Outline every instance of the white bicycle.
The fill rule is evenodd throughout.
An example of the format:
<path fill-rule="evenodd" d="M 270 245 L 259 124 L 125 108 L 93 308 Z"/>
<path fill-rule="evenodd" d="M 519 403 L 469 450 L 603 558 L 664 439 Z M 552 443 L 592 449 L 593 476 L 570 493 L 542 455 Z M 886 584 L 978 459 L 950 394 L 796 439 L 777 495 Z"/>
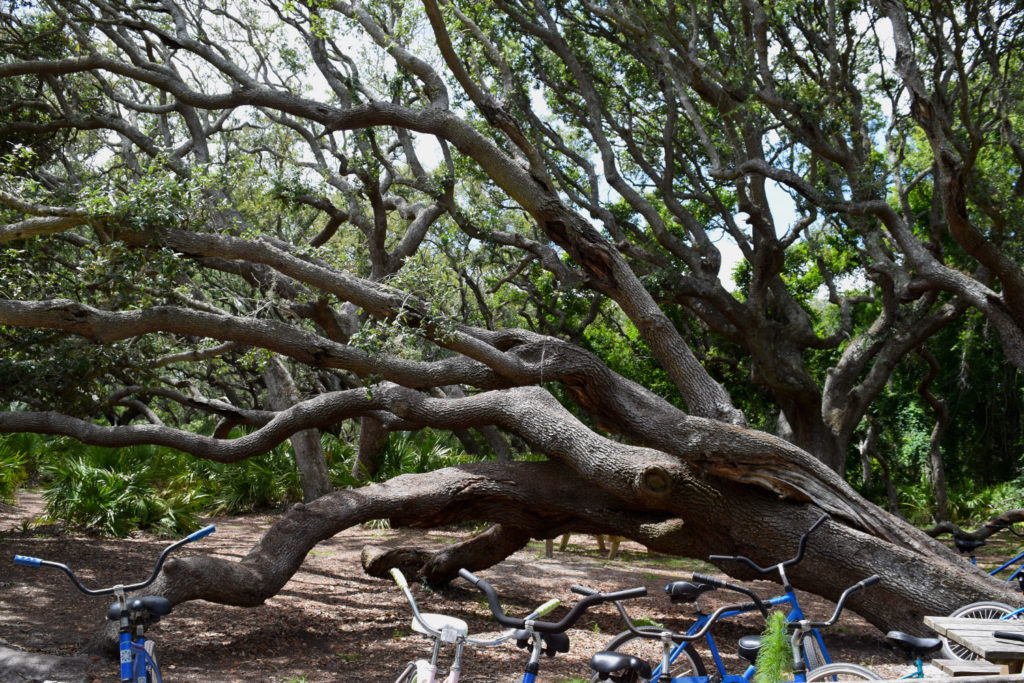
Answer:
<path fill-rule="evenodd" d="M 462 653 L 466 644 L 488 647 L 500 645 L 520 633 L 520 629 L 508 629 L 493 639 L 472 638 L 468 634 L 468 625 L 461 619 L 440 614 L 420 612 L 405 577 L 399 569 L 393 568 L 390 572 L 396 583 L 402 590 L 412 609 L 413 615 L 411 627 L 413 631 L 425 635 L 433 640 L 433 647 L 430 659 L 420 659 L 409 663 L 396 680 L 396 683 L 435 683 L 438 669 L 438 661 L 442 643 L 453 644 L 455 648 L 455 653 L 447 675 L 442 683 L 458 683 L 461 672 Z M 550 612 L 560 605 L 560 600 L 552 599 L 542 605 L 526 618 L 527 623 Z"/>

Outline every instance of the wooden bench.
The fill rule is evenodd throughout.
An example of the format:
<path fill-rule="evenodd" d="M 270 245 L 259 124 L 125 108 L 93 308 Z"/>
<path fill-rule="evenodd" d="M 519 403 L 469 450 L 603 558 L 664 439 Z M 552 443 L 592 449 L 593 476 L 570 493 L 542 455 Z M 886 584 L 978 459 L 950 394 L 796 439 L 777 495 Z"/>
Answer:
<path fill-rule="evenodd" d="M 988 676 L 1000 674 L 1002 670 L 1002 666 L 983 660 L 978 660 L 968 661 L 956 659 L 933 659 L 930 663 L 945 673 L 954 677 L 973 676 Z"/>

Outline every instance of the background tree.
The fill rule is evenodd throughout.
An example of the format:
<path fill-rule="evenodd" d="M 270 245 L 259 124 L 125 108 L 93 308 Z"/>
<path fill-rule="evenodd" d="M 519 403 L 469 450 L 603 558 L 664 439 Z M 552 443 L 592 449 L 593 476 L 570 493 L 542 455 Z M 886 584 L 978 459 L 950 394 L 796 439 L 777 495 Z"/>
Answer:
<path fill-rule="evenodd" d="M 1005 169 L 1014 159 L 1019 9 L 983 2 L 958 15 L 945 6 L 770 3 L 540 2 L 247 3 L 229 8 L 199 0 L 138 3 L 84 1 L 5 5 L 0 86 L 13 95 L 0 123 L 5 149 L 0 238 L 8 245 L 0 312 L 5 344 L 0 431 L 63 434 L 94 445 L 159 444 L 222 463 L 249 459 L 304 431 L 362 421 L 357 475 L 372 474 L 387 431 L 432 428 L 485 437 L 497 460 L 393 478 L 381 484 L 337 491 L 290 509 L 238 564 L 195 557 L 169 566 L 158 587 L 167 597 L 255 605 L 280 588 L 316 542 L 352 524 L 387 516 L 395 525 L 484 520 L 494 527 L 411 568 L 433 582 L 499 561 L 528 540 L 576 531 L 625 535 L 660 551 L 696 556 L 742 553 L 768 563 L 825 509 L 834 518 L 791 579 L 823 596 L 875 572 L 886 580 L 855 607 L 877 625 L 917 628 L 921 617 L 1002 592 L 929 538 L 860 497 L 842 479 L 851 440 L 906 358 L 973 310 L 997 330 L 1006 360 L 1020 369 L 1019 243 L 1011 205 Z M 265 351 L 287 358 L 304 401 L 273 411 L 262 389 Z M 723 282 L 721 240 L 733 241 L 742 257 L 735 289 Z M 792 197 L 795 214 L 783 217 L 772 203 L 780 188 Z M 199 411 L 221 420 L 207 433 L 188 420 Z M 544 457 L 512 461 L 508 444 Z"/>

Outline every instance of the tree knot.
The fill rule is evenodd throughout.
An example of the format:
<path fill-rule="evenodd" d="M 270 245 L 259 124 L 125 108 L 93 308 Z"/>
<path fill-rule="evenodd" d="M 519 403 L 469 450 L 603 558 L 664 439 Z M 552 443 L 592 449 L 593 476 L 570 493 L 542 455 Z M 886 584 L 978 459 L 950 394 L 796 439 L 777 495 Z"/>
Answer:
<path fill-rule="evenodd" d="M 668 470 L 660 466 L 653 466 L 646 469 L 641 476 L 639 484 L 640 489 L 644 494 L 657 497 L 663 497 L 670 494 L 674 488 L 673 478 Z"/>

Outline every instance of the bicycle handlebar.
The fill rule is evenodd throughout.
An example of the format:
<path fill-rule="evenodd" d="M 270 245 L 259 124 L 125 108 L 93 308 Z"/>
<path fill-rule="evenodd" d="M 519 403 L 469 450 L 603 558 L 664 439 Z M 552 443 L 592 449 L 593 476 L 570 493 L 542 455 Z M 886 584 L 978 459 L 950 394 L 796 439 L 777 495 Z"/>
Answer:
<path fill-rule="evenodd" d="M 37 567 L 46 566 L 56 568 L 67 574 L 73 583 L 79 590 L 88 595 L 102 595 L 114 593 L 119 587 L 125 592 L 142 589 L 150 585 L 156 578 L 168 555 L 178 548 L 186 544 L 200 539 L 214 532 L 215 526 L 209 525 L 171 544 L 162 551 L 149 578 L 140 583 L 99 589 L 90 589 L 85 587 L 70 568 L 61 563 L 44 560 L 29 556 L 15 555 L 14 562 L 22 566 Z"/>
<path fill-rule="evenodd" d="M 713 555 L 709 556 L 709 561 L 715 562 L 720 561 L 737 561 L 746 565 L 750 568 L 761 574 L 768 574 L 774 571 L 779 567 L 788 567 L 799 563 L 803 558 L 805 552 L 807 540 L 810 534 L 823 524 L 829 517 L 828 513 L 823 513 L 808 530 L 803 533 L 799 541 L 797 554 L 794 557 L 766 568 L 762 567 L 746 556 L 737 556 Z"/>
<path fill-rule="evenodd" d="M 414 598 L 411 593 L 407 580 L 399 568 L 394 567 L 390 569 L 390 573 L 396 583 L 403 592 L 411 606 L 415 620 L 424 628 L 426 632 L 436 638 L 443 638 L 444 634 L 431 626 L 423 617 Z M 496 639 L 488 640 L 466 636 L 465 641 L 471 644 L 483 646 L 496 646 L 515 635 L 516 629 L 510 629 L 499 635 Z M 550 599 L 535 610 L 524 619 L 532 620 L 550 613 L 562 603 L 559 599 Z"/>
<path fill-rule="evenodd" d="M 807 621 L 803 622 L 803 628 L 825 628 L 834 624 L 838 619 L 849 596 L 856 592 L 868 587 L 872 586 L 880 582 L 880 577 L 876 574 L 860 581 L 844 590 L 839 599 L 832 615 L 827 621 L 821 622 L 815 622 Z M 801 622 L 790 622 L 790 626 L 800 627 Z"/>
<path fill-rule="evenodd" d="M 693 580 L 742 593 L 750 596 L 754 599 L 749 602 L 720 606 L 708 618 L 708 622 L 693 634 L 677 633 L 665 628 L 655 630 L 650 628 L 644 631 L 637 628 L 620 602 L 614 601 L 615 606 L 619 612 L 628 630 L 637 636 L 650 639 L 656 639 L 666 634 L 678 640 L 692 641 L 703 637 L 708 631 L 713 623 L 727 613 L 744 613 L 758 609 L 767 620 L 768 614 L 767 610 L 756 594 L 743 587 L 699 574 L 693 574 Z M 579 585 L 572 585 L 569 590 L 584 595 L 592 595 L 598 592 L 594 589 Z"/>
<path fill-rule="evenodd" d="M 645 596 L 648 594 L 645 586 L 608 593 L 593 593 L 578 601 L 559 622 L 532 621 L 532 630 L 541 633 L 562 633 L 572 626 L 588 608 L 597 604 Z M 477 577 L 465 569 L 460 569 L 459 574 L 484 594 L 495 618 L 500 624 L 508 628 L 521 629 L 526 627 L 527 619 L 511 617 L 504 613 L 496 592 L 488 582 Z"/>
<path fill-rule="evenodd" d="M 751 590 L 745 587 L 727 582 L 710 576 L 698 573 L 693 573 L 691 579 L 693 582 L 702 583 L 729 590 L 741 593 L 751 598 L 751 606 L 747 609 L 758 609 L 767 620 L 769 615 L 766 607 L 757 595 Z"/>

